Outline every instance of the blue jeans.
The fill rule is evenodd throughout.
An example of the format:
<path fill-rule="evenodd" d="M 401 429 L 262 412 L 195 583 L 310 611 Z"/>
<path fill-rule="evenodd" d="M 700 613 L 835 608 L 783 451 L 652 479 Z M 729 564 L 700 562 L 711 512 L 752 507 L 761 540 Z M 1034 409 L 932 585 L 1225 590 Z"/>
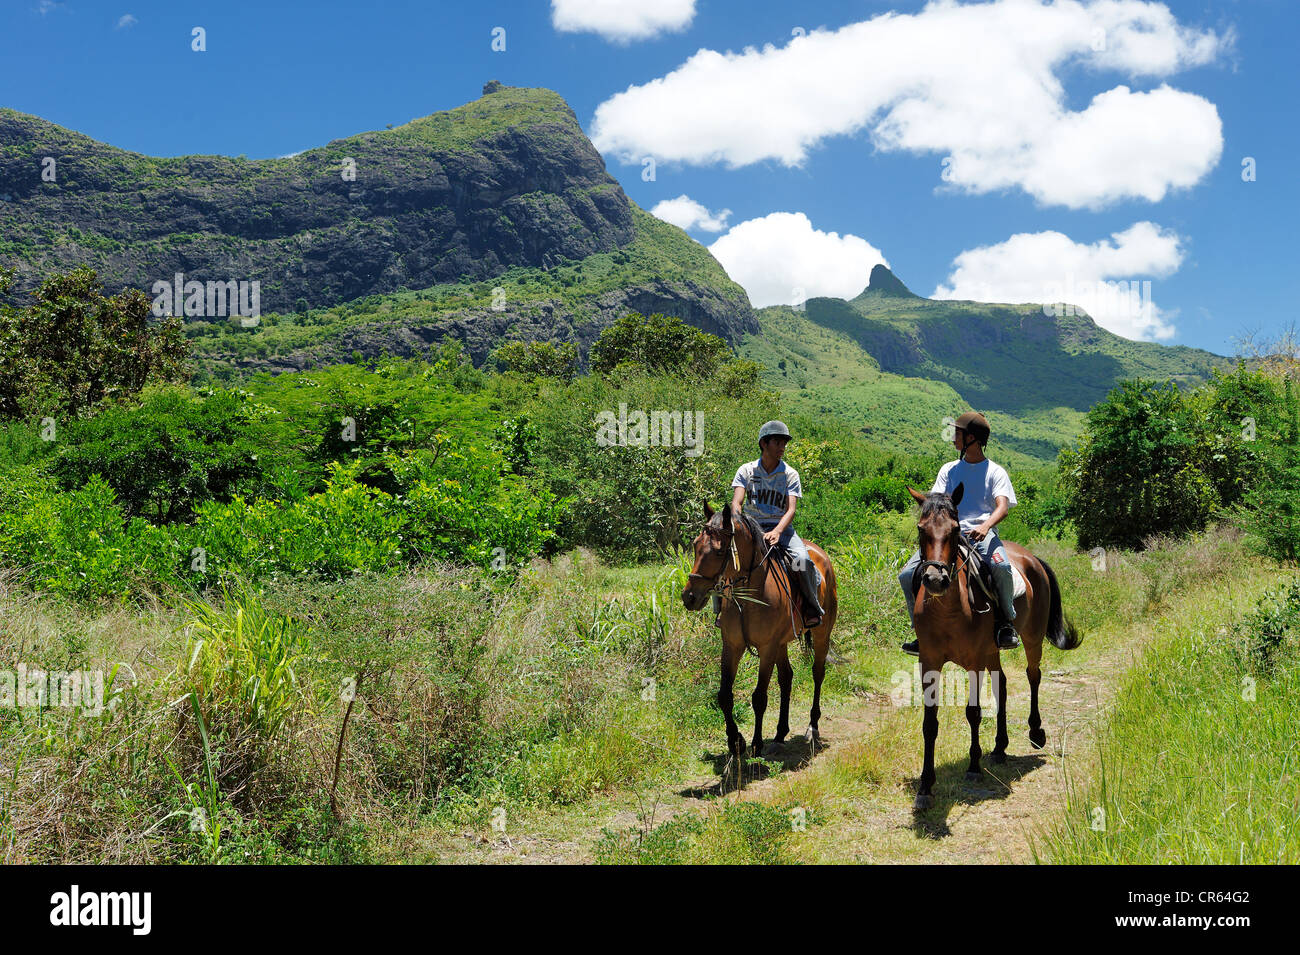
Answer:
<path fill-rule="evenodd" d="M 995 529 L 974 545 L 986 563 L 991 566 L 1002 609 L 1008 621 L 1014 620 L 1016 613 L 1014 605 L 1014 576 L 1008 555 Z M 913 606 L 912 577 L 922 558 L 918 548 L 900 572 L 899 577 L 910 617 L 914 615 Z"/>
<path fill-rule="evenodd" d="M 818 570 L 809 557 L 806 545 L 794 531 L 792 526 L 788 526 L 779 539 L 779 545 L 789 552 L 794 571 L 800 581 L 804 595 L 811 607 L 821 616 L 822 611 L 818 594 Z M 764 534 L 776 525 L 772 523 L 768 526 L 763 527 Z"/>

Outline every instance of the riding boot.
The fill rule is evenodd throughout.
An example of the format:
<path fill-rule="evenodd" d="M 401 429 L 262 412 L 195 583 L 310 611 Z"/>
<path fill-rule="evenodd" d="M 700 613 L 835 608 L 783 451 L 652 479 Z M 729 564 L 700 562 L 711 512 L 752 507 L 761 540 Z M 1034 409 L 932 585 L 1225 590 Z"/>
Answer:
<path fill-rule="evenodd" d="M 807 560 L 799 574 L 800 581 L 805 601 L 803 615 L 808 626 L 816 626 L 824 615 L 824 611 L 820 604 L 818 595 L 817 578 L 818 572 L 812 560 Z M 818 623 L 811 623 L 815 619 Z"/>
<path fill-rule="evenodd" d="M 1020 641 L 1017 633 L 1013 625 L 1002 612 L 1000 608 L 995 608 L 995 643 L 999 650 L 1011 650 L 1020 647 Z"/>

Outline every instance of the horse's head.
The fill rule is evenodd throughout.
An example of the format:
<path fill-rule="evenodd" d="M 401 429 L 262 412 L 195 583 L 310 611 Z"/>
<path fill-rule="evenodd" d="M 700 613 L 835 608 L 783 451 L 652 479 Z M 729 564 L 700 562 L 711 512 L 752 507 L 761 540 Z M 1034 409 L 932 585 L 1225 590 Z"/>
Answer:
<path fill-rule="evenodd" d="M 705 506 L 705 525 L 693 543 L 695 558 L 687 585 L 682 592 L 683 603 L 687 610 L 694 611 L 703 607 L 716 581 L 725 571 L 731 560 L 730 549 L 735 530 L 730 508 L 726 506 L 716 513 L 706 501 Z"/>
<path fill-rule="evenodd" d="M 964 488 L 960 483 L 951 496 L 940 493 L 922 494 L 908 486 L 908 492 L 922 507 L 918 523 L 918 544 L 922 561 L 917 570 L 922 584 L 931 595 L 940 596 L 946 592 L 953 582 L 960 529 L 957 506 L 963 498 Z"/>

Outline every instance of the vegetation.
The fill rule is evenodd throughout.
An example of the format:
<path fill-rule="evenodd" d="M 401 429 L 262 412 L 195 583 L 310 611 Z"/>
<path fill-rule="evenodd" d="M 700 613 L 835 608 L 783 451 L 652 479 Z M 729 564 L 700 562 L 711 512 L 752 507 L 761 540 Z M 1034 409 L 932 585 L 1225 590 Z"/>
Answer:
<path fill-rule="evenodd" d="M 1061 478 L 1067 514 L 1077 527 L 1080 546 L 1139 546 L 1152 534 L 1184 534 L 1204 528 L 1215 514 L 1232 509 L 1266 553 L 1292 561 L 1300 549 L 1300 529 L 1294 497 L 1288 494 L 1300 474 L 1300 411 L 1289 377 L 1278 378 L 1261 369 L 1250 373 L 1242 363 L 1231 375 L 1215 372 L 1209 383 L 1188 393 L 1168 384 L 1125 382 L 1089 412 L 1085 430 L 1077 445 L 1061 453 Z"/>
<path fill-rule="evenodd" d="M 688 614 L 679 600 L 705 501 L 725 501 L 736 465 L 757 456 L 757 426 L 779 416 L 796 435 L 787 453 L 807 485 L 797 520 L 801 534 L 827 547 L 836 563 L 841 609 L 824 705 L 848 708 L 883 695 L 899 671 L 897 645 L 908 633 L 896 576 L 916 537 L 907 485 L 927 487 L 949 450 L 916 455 L 871 444 L 851 422 L 817 413 L 758 381 L 765 370 L 672 318 L 631 316 L 603 333 L 589 374 L 577 374 L 562 346 L 503 347 L 497 371 L 474 367 L 453 343 L 418 361 L 386 361 L 190 384 L 146 378 L 70 413 L 51 441 L 27 411 L 0 422 L 0 855 L 7 862 L 348 862 L 448 858 L 466 851 L 462 832 L 577 818 L 717 768 L 699 755 L 717 750 L 720 722 L 714 695 L 717 637 L 708 614 Z M 1268 707 L 1243 713 L 1216 697 L 1203 725 L 1196 705 L 1176 702 L 1172 717 L 1206 731 L 1234 719 L 1259 729 L 1224 756 L 1224 773 L 1251 762 L 1274 771 L 1253 749 L 1292 718 L 1296 596 L 1287 588 L 1249 612 L 1276 563 L 1245 550 L 1269 548 L 1249 522 L 1268 505 L 1260 484 L 1287 455 L 1294 433 L 1289 392 L 1275 377 L 1242 369 L 1190 394 L 1130 387 L 1098 419 L 1156 435 L 1161 414 L 1176 415 L 1192 449 L 1209 448 L 1205 485 L 1249 537 L 1220 526 L 1186 539 L 1146 537 L 1099 573 L 1078 547 L 1075 485 L 1049 468 L 1010 464 L 1021 502 L 1000 530 L 1050 559 L 1079 626 L 1106 635 L 1085 645 L 1083 661 L 1158 625 L 1174 642 L 1152 648 L 1153 672 L 1169 683 L 1180 660 L 1205 669 L 1203 694 L 1250 674 Z M 865 802 L 906 813 L 906 782 L 919 759 L 915 712 L 901 706 L 788 782 L 779 763 L 764 768 L 782 784 L 740 802 L 700 799 L 695 811 L 592 827 L 583 845 L 600 862 L 771 863 L 857 859 L 860 847 L 839 839 Z M 37 671 L 100 674 L 103 710 L 50 697 L 18 703 L 16 664 Z M 1207 796 L 1196 811 L 1212 850 L 1178 849 L 1184 858 L 1218 858 L 1244 830 L 1252 802 L 1219 803 Z M 1119 710 L 1115 740 L 1176 732 L 1146 703 Z M 1134 772 L 1078 798 L 1131 819 Z M 1144 836 L 1116 833 L 1115 858 L 1163 858 Z M 964 746 L 964 715 L 951 706 L 941 740 L 947 754 Z M 619 426 L 599 441 L 600 423 L 633 418 L 661 413 L 658 432 Z M 905 859 L 919 841 L 895 825 L 879 845 Z M 1280 836 L 1246 857 L 1294 860 L 1296 847 Z M 1070 857 L 1073 836 L 1058 833 L 1039 846 L 1054 859 Z M 1220 435 L 1254 412 L 1256 442 Z M 939 780 L 940 800 L 956 801 L 957 773 Z M 795 699 L 807 705 L 806 667 L 797 667 Z M 1159 414 L 1137 415 L 1135 393 Z M 1270 781 L 1251 791 L 1278 797 Z"/>

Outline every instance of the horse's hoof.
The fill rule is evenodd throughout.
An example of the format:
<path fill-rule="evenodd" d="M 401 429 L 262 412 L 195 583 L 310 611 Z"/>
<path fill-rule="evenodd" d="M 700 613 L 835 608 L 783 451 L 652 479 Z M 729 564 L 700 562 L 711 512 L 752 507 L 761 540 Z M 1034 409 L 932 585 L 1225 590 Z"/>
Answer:
<path fill-rule="evenodd" d="M 965 775 L 966 782 L 979 782 L 982 778 L 982 772 L 968 770 Z"/>
<path fill-rule="evenodd" d="M 926 794 L 918 793 L 915 798 L 913 808 L 914 812 L 920 812 L 928 810 L 933 807 L 933 798 L 931 794 L 925 793 Z"/>
<path fill-rule="evenodd" d="M 989 754 L 989 761 L 994 764 L 1002 764 L 1006 762 L 1007 758 L 1006 753 L 1002 751 L 995 751 Z"/>
<path fill-rule="evenodd" d="M 743 757 L 746 753 L 747 745 L 743 737 L 736 737 L 728 741 L 728 749 L 731 755 L 739 757 Z"/>
<path fill-rule="evenodd" d="M 1040 728 L 1030 730 L 1028 735 L 1031 742 L 1035 748 L 1043 748 L 1046 743 L 1047 735 L 1045 731 Z"/>
<path fill-rule="evenodd" d="M 788 734 L 788 728 L 784 729 L 778 729 L 773 740 L 774 743 L 780 743 L 784 741 Z"/>
<path fill-rule="evenodd" d="M 821 745 L 821 740 L 819 732 L 815 727 L 809 726 L 804 735 L 805 740 L 814 751 Z"/>
<path fill-rule="evenodd" d="M 754 756 L 761 756 L 763 748 L 763 744 L 761 740 L 755 739 L 752 744 L 752 752 Z"/>

